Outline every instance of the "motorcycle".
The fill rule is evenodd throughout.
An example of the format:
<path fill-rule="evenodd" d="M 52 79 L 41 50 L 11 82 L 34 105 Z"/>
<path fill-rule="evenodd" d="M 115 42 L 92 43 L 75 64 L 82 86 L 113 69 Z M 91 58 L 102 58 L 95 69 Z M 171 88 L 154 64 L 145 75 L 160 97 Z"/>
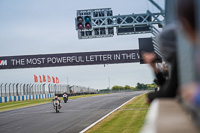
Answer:
<path fill-rule="evenodd" d="M 63 98 L 65 104 L 66 102 L 67 104 L 68 98 L 67 94 L 63 94 Z"/>
<path fill-rule="evenodd" d="M 54 108 L 56 111 L 56 113 L 58 113 L 60 109 L 59 101 L 58 100 L 54 100 Z"/>

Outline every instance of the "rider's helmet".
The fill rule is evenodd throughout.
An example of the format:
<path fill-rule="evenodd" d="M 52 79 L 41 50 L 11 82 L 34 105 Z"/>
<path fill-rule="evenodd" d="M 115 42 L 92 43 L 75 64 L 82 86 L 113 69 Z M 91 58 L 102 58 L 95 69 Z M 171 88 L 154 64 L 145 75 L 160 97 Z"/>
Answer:
<path fill-rule="evenodd" d="M 55 100 L 58 100 L 58 98 L 59 97 L 55 96 Z"/>

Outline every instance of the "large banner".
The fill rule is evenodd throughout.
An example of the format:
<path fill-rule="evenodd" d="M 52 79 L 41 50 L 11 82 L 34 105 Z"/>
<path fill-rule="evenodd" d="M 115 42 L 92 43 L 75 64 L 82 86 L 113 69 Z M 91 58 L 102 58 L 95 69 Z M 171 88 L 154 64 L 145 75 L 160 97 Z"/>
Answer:
<path fill-rule="evenodd" d="M 39 55 L 30 55 L 18 56 L 14 56 L 0 57 L 0 69 L 7 69 L 26 68 L 46 67 L 64 66 L 83 65 L 105 64 L 124 63 L 138 62 L 140 61 L 139 56 L 139 50 L 124 50 L 120 51 L 110 51 L 92 52 L 72 53 L 53 54 Z"/>

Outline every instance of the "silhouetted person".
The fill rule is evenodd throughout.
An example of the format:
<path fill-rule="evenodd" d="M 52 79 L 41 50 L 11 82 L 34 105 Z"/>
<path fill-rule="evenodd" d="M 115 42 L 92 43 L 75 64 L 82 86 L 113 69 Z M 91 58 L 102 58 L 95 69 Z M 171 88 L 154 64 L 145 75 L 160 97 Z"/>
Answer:
<path fill-rule="evenodd" d="M 147 102 L 150 103 L 156 98 L 171 98 L 175 97 L 177 93 L 178 83 L 178 73 L 177 68 L 176 49 L 176 35 L 177 27 L 174 25 L 167 25 L 160 34 L 158 38 L 158 45 L 159 45 L 162 56 L 166 62 L 168 62 L 171 66 L 171 71 L 169 71 L 170 75 L 169 73 L 170 77 L 168 79 L 164 78 L 163 77 L 163 73 L 156 72 L 154 68 L 154 71 L 157 77 L 159 79 L 158 77 L 160 77 L 163 79 L 160 86 L 160 90 L 156 92 L 149 93 L 147 97 Z"/>

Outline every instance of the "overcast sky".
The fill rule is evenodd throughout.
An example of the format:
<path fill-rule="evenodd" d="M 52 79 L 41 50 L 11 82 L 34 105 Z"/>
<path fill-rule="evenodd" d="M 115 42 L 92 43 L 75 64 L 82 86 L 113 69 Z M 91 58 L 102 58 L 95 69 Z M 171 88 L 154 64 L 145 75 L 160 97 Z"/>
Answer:
<path fill-rule="evenodd" d="M 114 37 L 109 38 L 87 39 L 79 40 L 75 26 L 76 10 L 103 8 L 111 8 L 114 16 L 119 14 L 123 15 L 135 13 L 144 13 L 148 10 L 155 12 L 159 11 L 147 0 L 125 0 L 121 1 L 111 0 L 72 0 L 74 1 L 63 0 L 0 0 L 0 56 L 32 55 L 39 54 L 49 54 L 64 53 L 83 52 L 104 51 L 121 50 L 138 49 L 138 38 L 151 37 L 151 34 L 145 34 L 129 35 L 117 36 L 116 32 Z M 137 82 L 144 83 L 152 83 L 154 75 L 148 65 L 142 65 L 138 63 L 127 63 L 121 64 L 103 65 L 70 66 L 62 67 L 34 68 L 4 70 L 0 70 L 0 83 L 34 83 L 34 75 L 48 75 L 58 77 L 61 83 L 66 84 L 68 79 L 69 85 L 77 85 L 101 89 L 107 88 L 109 85 L 108 79 L 110 78 L 110 86 L 117 85 L 123 86 L 126 85 L 135 86 Z M 154 0 L 162 7 L 164 7 L 164 0 Z"/>

